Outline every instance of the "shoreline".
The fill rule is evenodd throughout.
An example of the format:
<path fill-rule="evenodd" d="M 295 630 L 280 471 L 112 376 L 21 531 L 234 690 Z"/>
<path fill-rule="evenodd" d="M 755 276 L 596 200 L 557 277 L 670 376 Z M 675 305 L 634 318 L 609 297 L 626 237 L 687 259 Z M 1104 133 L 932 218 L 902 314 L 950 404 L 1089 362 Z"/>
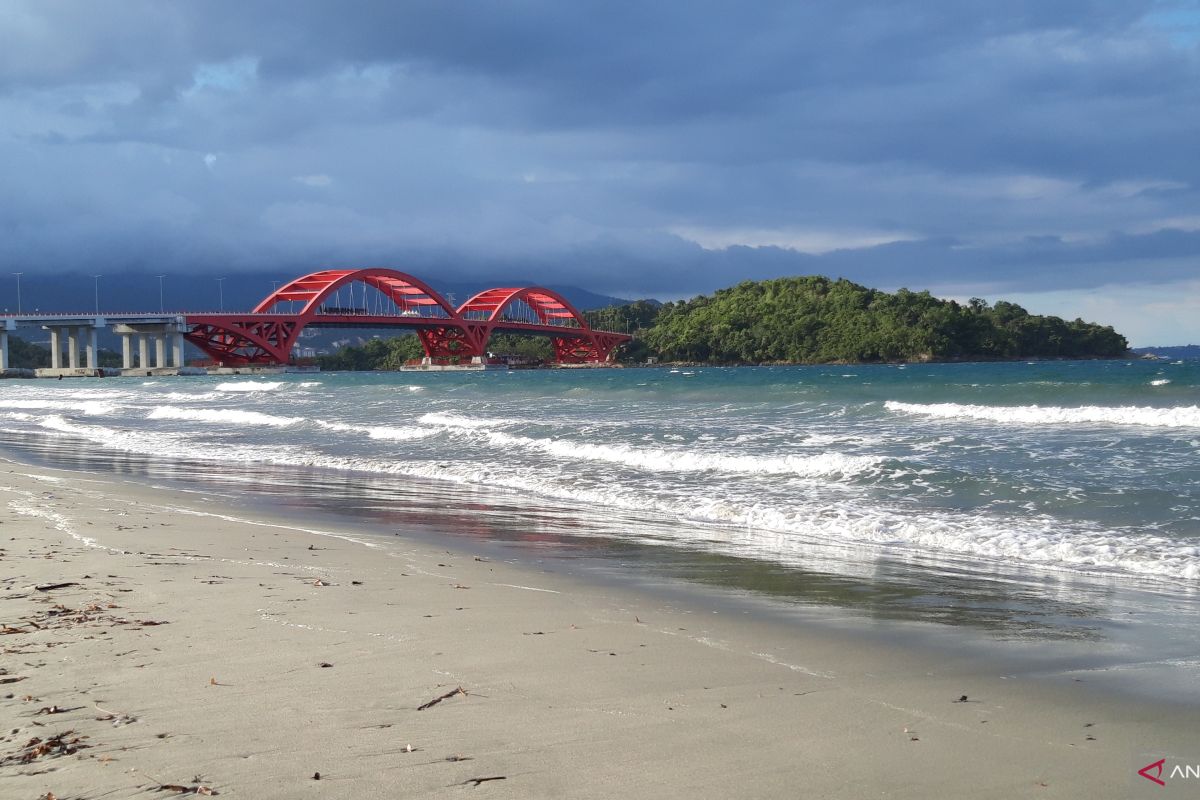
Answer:
<path fill-rule="evenodd" d="M 199 515 L 202 495 L 130 487 L 105 476 L 8 463 L 1 468 L 4 545 L 3 621 L 23 631 L 0 638 L 5 649 L 21 649 L 12 697 L 0 701 L 6 721 L 3 755 L 48 727 L 87 736 L 88 749 L 42 762 L 0 767 L 0 777 L 24 796 L 135 796 L 153 784 L 206 785 L 228 796 L 381 796 L 462 792 L 471 778 L 504 776 L 479 790 L 510 797 L 830 796 L 850 798 L 882 793 L 894 797 L 1128 796 L 1137 754 L 1164 751 L 1187 755 L 1200 714 L 1163 703 L 1124 698 L 1063 676 L 1034 679 L 990 670 L 976 657 L 947 658 L 813 626 L 719 613 L 628 586 L 601 586 L 555 570 L 441 548 L 421 539 L 356 536 L 352 528 L 314 532 L 258 512 L 239 520 Z M 42 616 L 55 602 L 82 613 L 78 623 Z M 99 721 L 95 704 L 138 722 Z M 419 713 L 416 707 L 460 687 L 464 690 Z M 40 593 L 35 587 L 58 582 L 78 584 Z M 29 618 L 51 622 L 41 630 L 28 626 Z M 74 709 L 39 716 L 41 708 Z"/>

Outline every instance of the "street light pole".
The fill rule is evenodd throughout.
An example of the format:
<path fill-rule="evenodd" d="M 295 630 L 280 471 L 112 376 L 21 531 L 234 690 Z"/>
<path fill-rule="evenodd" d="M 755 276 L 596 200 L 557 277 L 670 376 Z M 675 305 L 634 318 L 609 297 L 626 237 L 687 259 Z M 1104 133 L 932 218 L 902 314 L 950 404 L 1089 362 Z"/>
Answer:
<path fill-rule="evenodd" d="M 18 314 L 22 314 L 21 294 L 21 290 L 20 279 L 24 272 L 14 272 L 13 275 L 16 276 L 17 286 Z"/>
<path fill-rule="evenodd" d="M 159 283 L 160 307 L 160 314 L 164 312 L 164 305 L 163 280 L 166 275 L 159 275 L 157 276 Z"/>
<path fill-rule="evenodd" d="M 94 310 L 97 315 L 99 314 L 98 289 L 98 283 L 102 275 L 94 275 L 94 299 L 95 303 Z"/>
<path fill-rule="evenodd" d="M 218 284 L 219 294 L 219 309 L 222 313 L 224 311 L 223 298 L 223 282 L 226 278 L 222 277 L 216 279 Z"/>

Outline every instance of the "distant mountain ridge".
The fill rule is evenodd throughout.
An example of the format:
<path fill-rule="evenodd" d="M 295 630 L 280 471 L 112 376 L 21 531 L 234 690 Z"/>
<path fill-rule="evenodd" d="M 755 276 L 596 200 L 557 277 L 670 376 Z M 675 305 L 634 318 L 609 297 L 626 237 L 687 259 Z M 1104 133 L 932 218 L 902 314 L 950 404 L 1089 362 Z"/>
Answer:
<path fill-rule="evenodd" d="M 1184 359 L 1200 358 L 1200 345 L 1192 344 L 1187 345 L 1144 347 L 1132 348 L 1132 352 L 1142 355 L 1155 355 L 1169 358 Z"/>

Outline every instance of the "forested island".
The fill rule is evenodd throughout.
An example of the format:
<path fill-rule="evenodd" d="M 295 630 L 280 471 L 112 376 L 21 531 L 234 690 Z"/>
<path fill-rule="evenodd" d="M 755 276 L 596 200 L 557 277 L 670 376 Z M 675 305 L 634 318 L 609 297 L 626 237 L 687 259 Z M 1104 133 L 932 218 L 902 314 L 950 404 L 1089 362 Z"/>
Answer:
<path fill-rule="evenodd" d="M 1019 305 L 1001 300 L 991 304 L 976 298 L 965 304 L 903 289 L 890 294 L 841 279 L 805 276 L 746 282 L 689 300 L 665 304 L 644 300 L 582 312 L 594 328 L 632 334 L 634 339 L 617 353 L 622 363 L 675 362 L 722 364 L 877 362 L 1028 359 L 1033 358 L 1118 358 L 1130 356 L 1127 340 L 1110 326 L 1030 314 Z M 415 334 L 375 339 L 315 359 L 326 370 L 393 370 L 425 355 Z M 533 362 L 553 359 L 548 338 L 498 334 L 488 343 L 491 352 L 516 355 Z M 12 366 L 46 366 L 49 362 L 49 350 L 11 338 Z M 102 350 L 101 365 L 117 366 L 121 356 Z"/>
<path fill-rule="evenodd" d="M 642 363 L 646 361 L 730 364 L 989 360 L 1041 358 L 1119 358 L 1128 356 L 1128 342 L 1110 326 L 1031 314 L 1017 304 L 1001 301 L 991 304 L 976 298 L 965 304 L 903 289 L 893 293 L 876 290 L 842 279 L 805 276 L 746 282 L 684 301 L 663 304 L 645 300 L 584 312 L 590 324 L 596 328 L 633 334 L 634 338 L 617 356 L 624 363 Z M 415 335 L 375 341 L 317 359 L 325 369 L 393 369 L 423 354 Z M 518 354 L 527 358 L 549 360 L 551 355 L 548 339 L 497 335 L 488 346 L 493 352 Z"/>

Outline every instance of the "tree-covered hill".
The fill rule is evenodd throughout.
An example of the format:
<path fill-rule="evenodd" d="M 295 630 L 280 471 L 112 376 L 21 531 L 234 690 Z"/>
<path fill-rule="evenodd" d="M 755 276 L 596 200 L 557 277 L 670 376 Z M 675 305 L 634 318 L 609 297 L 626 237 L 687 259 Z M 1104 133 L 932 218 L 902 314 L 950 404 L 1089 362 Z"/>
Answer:
<path fill-rule="evenodd" d="M 975 298 L 965 305 L 904 289 L 891 293 L 871 289 L 843 279 L 809 276 L 744 283 L 685 301 L 663 304 L 646 300 L 584 312 L 590 324 L 597 329 L 631 333 L 635 337 L 618 355 L 623 362 L 643 362 L 651 356 L 661 360 L 728 364 L 795 363 L 1122 357 L 1128 352 L 1127 340 L 1108 326 L 1030 314 L 1018 305 L 1001 300 L 992 305 Z M 381 340 L 319 359 L 325 369 L 393 369 L 423 354 L 415 335 Z M 549 360 L 552 352 L 547 339 L 508 335 L 493 337 L 489 350 Z"/>
<path fill-rule="evenodd" d="M 636 338 L 625 357 L 639 359 L 651 354 L 663 360 L 726 363 L 794 362 L 799 363 L 1063 357 L 1119 357 L 1127 353 L 1128 341 L 1110 327 L 1031 314 L 1016 304 L 1000 301 L 992 305 L 975 298 L 965 305 L 902 289 L 894 293 L 874 290 L 843 279 L 807 276 L 745 283 L 685 301 L 655 307 L 642 303 L 588 312 L 589 320 L 598 327 L 634 333 Z"/>

